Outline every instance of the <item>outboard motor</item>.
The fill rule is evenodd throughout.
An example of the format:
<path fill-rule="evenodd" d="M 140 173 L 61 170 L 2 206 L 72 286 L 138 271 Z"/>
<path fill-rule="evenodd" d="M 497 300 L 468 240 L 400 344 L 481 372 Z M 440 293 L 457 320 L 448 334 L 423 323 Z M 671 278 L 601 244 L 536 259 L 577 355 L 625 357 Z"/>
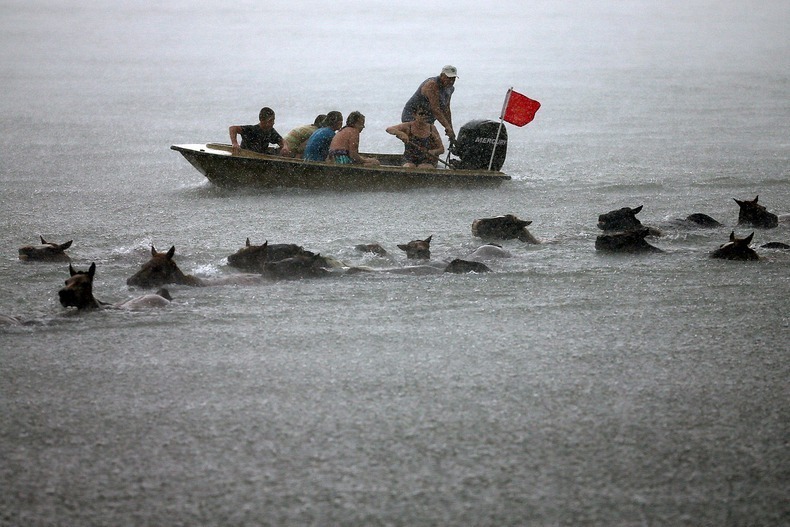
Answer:
<path fill-rule="evenodd" d="M 455 142 L 450 149 L 450 153 L 456 155 L 460 160 L 453 160 L 451 165 L 455 168 L 466 169 L 488 169 L 495 141 L 498 141 L 491 166 L 491 170 L 499 171 L 502 167 L 506 158 L 508 138 L 506 129 L 503 124 L 497 140 L 497 135 L 500 125 L 498 121 L 484 120 L 475 120 L 467 123 L 461 127 Z"/>

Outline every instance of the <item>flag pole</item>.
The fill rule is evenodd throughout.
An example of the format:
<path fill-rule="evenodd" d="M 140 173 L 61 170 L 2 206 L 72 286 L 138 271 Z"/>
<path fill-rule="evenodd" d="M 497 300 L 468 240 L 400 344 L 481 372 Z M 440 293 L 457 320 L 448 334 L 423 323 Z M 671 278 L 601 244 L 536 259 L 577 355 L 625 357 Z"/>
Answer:
<path fill-rule="evenodd" d="M 495 153 L 503 125 L 503 121 L 505 112 L 509 102 L 513 87 L 510 87 L 507 93 L 500 115 L 500 121 L 495 141 L 492 149 L 492 153 L 490 159 L 488 169 L 490 172 L 492 166 Z"/>

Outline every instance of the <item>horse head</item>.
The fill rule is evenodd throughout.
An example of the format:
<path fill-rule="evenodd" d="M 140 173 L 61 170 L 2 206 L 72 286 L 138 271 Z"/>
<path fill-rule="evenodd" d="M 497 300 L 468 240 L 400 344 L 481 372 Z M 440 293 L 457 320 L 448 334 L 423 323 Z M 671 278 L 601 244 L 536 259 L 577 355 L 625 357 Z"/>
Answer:
<path fill-rule="evenodd" d="M 732 230 L 728 242 L 723 244 L 709 255 L 713 258 L 744 261 L 750 261 L 759 260 L 759 256 L 750 246 L 752 240 L 755 232 L 744 238 L 737 238 Z"/>
<path fill-rule="evenodd" d="M 72 245 L 73 240 L 60 244 L 48 242 L 40 235 L 41 245 L 32 245 L 23 247 L 18 249 L 18 256 L 20 260 L 31 261 L 70 262 L 70 257 L 64 251 Z"/>
<path fill-rule="evenodd" d="M 411 241 L 406 244 L 398 244 L 398 248 L 406 252 L 407 259 L 430 259 L 431 254 L 430 251 L 430 244 L 432 237 L 432 235 L 423 240 L 415 240 Z"/>
<path fill-rule="evenodd" d="M 478 237 L 485 239 L 496 239 L 501 240 L 514 239 L 518 239 L 525 242 L 534 243 L 539 243 L 529 232 L 526 227 L 533 222 L 530 220 L 522 220 L 512 214 L 506 214 L 506 215 L 488 218 L 477 219 L 472 222 L 472 235 Z"/>
<path fill-rule="evenodd" d="M 227 257 L 229 266 L 247 270 L 260 271 L 261 265 L 265 262 L 268 249 L 268 240 L 261 245 L 252 245 L 248 237 L 244 247 Z"/>
<path fill-rule="evenodd" d="M 70 263 L 69 270 L 70 276 L 65 282 L 65 287 L 61 288 L 58 292 L 60 302 L 63 307 L 75 307 L 80 310 L 85 309 L 93 309 L 101 307 L 102 303 L 93 296 L 92 286 L 96 268 L 93 262 L 87 271 L 76 271 Z"/>
<path fill-rule="evenodd" d="M 733 198 L 739 207 L 738 225 L 747 225 L 760 228 L 774 228 L 778 226 L 778 215 L 768 212 L 766 208 L 762 205 L 758 204 L 758 200 L 759 196 L 756 196 L 754 200 L 740 200 Z"/>
<path fill-rule="evenodd" d="M 643 206 L 641 205 L 635 208 L 624 207 L 620 209 L 610 211 L 604 214 L 599 215 L 598 224 L 599 229 L 606 231 L 625 231 L 642 227 L 641 221 L 635 215 L 642 211 Z"/>
<path fill-rule="evenodd" d="M 151 251 L 151 259 L 147 262 L 132 276 L 127 281 L 127 285 L 148 288 L 158 287 L 168 284 L 176 284 L 197 286 L 203 284 L 200 280 L 193 276 L 184 274 L 179 268 L 173 258 L 175 247 L 173 246 L 166 252 L 157 252 L 152 244 Z"/>

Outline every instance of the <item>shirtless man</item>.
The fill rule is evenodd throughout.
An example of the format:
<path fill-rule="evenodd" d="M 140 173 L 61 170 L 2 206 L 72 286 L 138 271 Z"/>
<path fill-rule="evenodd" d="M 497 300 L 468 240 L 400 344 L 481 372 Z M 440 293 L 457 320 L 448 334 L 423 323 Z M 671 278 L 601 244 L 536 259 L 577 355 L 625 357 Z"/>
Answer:
<path fill-rule="evenodd" d="M 365 116 L 357 111 L 353 111 L 348 115 L 345 126 L 336 133 L 331 142 L 328 157 L 328 161 L 340 164 L 363 164 L 367 166 L 374 166 L 380 164 L 379 160 L 371 157 L 367 157 L 359 155 L 359 144 L 360 134 L 365 127 Z"/>

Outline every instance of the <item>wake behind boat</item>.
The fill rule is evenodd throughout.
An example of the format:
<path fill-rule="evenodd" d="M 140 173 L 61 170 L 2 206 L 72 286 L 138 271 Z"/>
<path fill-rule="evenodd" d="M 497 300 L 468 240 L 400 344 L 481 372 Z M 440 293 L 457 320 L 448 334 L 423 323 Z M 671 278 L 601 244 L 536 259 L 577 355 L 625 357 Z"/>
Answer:
<path fill-rule="evenodd" d="M 505 156 L 507 143 L 506 133 L 496 138 L 491 133 L 499 124 L 491 121 L 473 121 L 461 128 L 456 145 L 450 150 L 461 159 L 452 159 L 447 168 L 406 168 L 402 166 L 403 158 L 402 154 L 362 154 L 379 160 L 381 166 L 346 165 L 329 162 L 315 162 L 244 150 L 233 155 L 231 145 L 217 143 L 172 145 L 171 149 L 179 152 L 202 174 L 215 185 L 223 187 L 284 188 L 343 190 L 396 190 L 425 187 L 449 187 L 468 188 L 495 187 L 512 178 L 500 171 Z M 489 171 L 493 151 L 495 163 Z"/>

